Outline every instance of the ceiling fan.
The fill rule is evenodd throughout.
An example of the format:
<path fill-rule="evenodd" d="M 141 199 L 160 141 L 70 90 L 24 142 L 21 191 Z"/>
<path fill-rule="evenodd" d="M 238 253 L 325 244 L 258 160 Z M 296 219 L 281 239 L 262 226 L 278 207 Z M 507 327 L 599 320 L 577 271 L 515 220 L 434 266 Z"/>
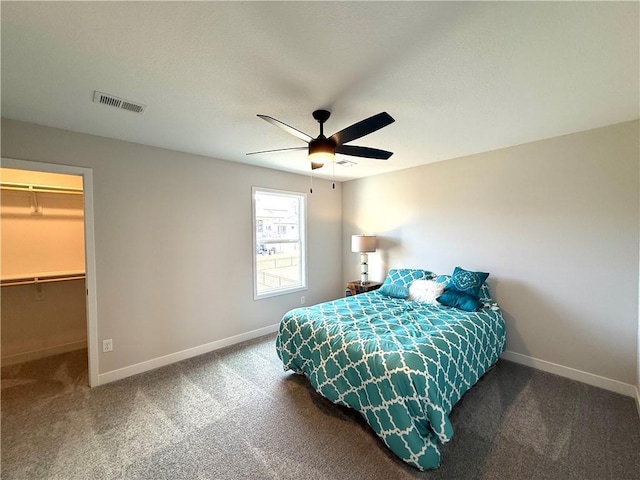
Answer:
<path fill-rule="evenodd" d="M 386 160 L 392 156 L 392 152 L 369 147 L 354 146 L 345 144 L 376 131 L 396 121 L 388 113 L 383 112 L 360 121 L 338 132 L 327 138 L 324 134 L 323 126 L 330 116 L 330 112 L 326 110 L 317 110 L 313 112 L 314 119 L 320 124 L 320 133 L 318 137 L 314 138 L 272 117 L 260 114 L 257 116 L 281 128 L 292 135 L 308 143 L 308 147 L 296 147 L 261 151 L 246 153 L 248 155 L 308 149 L 308 157 L 311 163 L 312 170 L 323 167 L 324 163 L 333 161 L 336 153 L 373 159 Z"/>

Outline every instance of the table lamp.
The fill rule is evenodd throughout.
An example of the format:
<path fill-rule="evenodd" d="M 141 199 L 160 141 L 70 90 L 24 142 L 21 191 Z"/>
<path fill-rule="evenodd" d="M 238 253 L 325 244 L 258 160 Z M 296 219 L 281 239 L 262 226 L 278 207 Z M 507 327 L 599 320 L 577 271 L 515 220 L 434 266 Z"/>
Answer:
<path fill-rule="evenodd" d="M 368 252 L 375 252 L 377 247 L 377 237 L 373 235 L 352 235 L 351 247 L 353 253 L 360 253 L 361 257 L 361 284 L 366 284 L 368 281 Z"/>

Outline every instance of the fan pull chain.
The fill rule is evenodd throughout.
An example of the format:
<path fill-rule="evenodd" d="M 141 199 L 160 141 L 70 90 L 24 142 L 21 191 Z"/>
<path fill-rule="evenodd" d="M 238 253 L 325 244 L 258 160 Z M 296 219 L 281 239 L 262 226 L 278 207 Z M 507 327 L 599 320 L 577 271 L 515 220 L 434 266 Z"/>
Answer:
<path fill-rule="evenodd" d="M 313 169 L 310 174 L 310 194 L 314 193 L 313 192 L 312 183 L 313 185 Z"/>
<path fill-rule="evenodd" d="M 332 163 L 332 187 L 335 191 L 335 159 Z"/>

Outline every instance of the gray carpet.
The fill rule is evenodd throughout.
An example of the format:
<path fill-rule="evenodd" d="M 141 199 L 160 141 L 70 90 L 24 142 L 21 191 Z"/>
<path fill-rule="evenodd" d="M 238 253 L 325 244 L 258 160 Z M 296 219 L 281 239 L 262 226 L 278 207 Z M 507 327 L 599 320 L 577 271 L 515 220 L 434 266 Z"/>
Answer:
<path fill-rule="evenodd" d="M 451 416 L 455 431 L 453 440 L 444 446 L 440 469 L 422 473 L 394 457 L 354 412 L 331 404 L 312 390 L 305 378 L 283 371 L 274 349 L 274 335 L 268 336 L 94 389 L 86 387 L 86 351 L 74 352 L 2 369 L 1 479 L 84 479 L 417 479 L 640 479 L 640 422 L 633 399 L 502 360 L 455 406 Z"/>

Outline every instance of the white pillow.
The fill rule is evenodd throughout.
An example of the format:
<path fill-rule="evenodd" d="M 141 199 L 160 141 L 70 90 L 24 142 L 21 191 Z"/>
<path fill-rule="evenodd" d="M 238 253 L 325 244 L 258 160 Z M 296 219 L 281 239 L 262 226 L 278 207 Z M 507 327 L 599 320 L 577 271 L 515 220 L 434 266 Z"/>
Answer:
<path fill-rule="evenodd" d="M 445 283 L 439 283 L 434 280 L 416 280 L 411 283 L 409 290 L 409 300 L 430 304 L 436 304 L 436 298 L 440 296 L 443 292 L 445 287 Z"/>

